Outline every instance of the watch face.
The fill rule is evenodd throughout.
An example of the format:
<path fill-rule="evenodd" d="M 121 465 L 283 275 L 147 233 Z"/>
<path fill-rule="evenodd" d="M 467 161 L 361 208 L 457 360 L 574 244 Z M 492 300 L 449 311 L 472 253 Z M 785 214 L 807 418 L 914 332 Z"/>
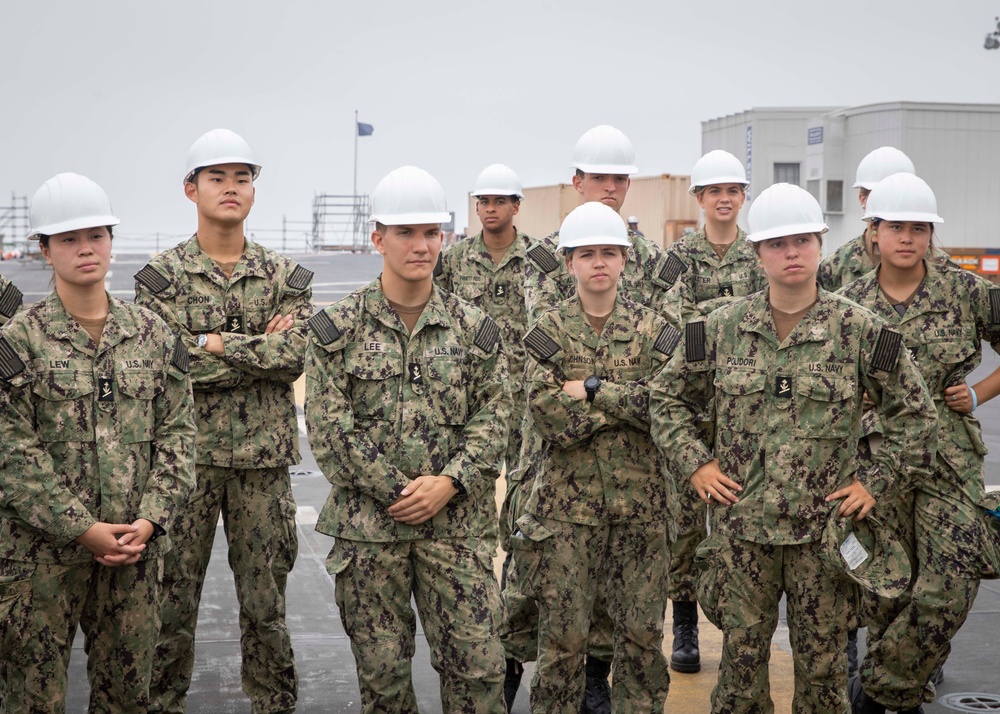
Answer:
<path fill-rule="evenodd" d="M 584 380 L 584 388 L 588 390 L 594 390 L 598 388 L 600 384 L 600 379 L 593 375 Z"/>

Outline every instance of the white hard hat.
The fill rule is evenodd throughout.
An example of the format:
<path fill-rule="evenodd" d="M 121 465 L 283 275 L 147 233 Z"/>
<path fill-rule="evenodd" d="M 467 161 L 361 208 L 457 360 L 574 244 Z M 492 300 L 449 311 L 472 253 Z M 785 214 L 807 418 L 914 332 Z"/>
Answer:
<path fill-rule="evenodd" d="M 451 215 L 447 210 L 444 190 L 440 183 L 426 171 L 414 166 L 403 166 L 391 172 L 382 179 L 376 187 L 372 196 L 372 213 L 369 220 L 386 225 L 415 225 L 444 223 L 451 220 Z"/>
<path fill-rule="evenodd" d="M 638 222 L 638 218 L 633 215 L 628 217 L 627 222 L 629 224 L 637 224 Z"/>
<path fill-rule="evenodd" d="M 888 146 L 883 146 L 868 153 L 859 163 L 853 188 L 860 188 L 871 190 L 883 179 L 893 174 L 902 172 L 911 174 L 915 173 L 914 165 L 907 155 L 898 149 Z"/>
<path fill-rule="evenodd" d="M 112 213 L 110 201 L 104 190 L 89 178 L 73 173 L 60 173 L 46 181 L 33 195 L 29 210 L 29 238 L 40 235 L 48 236 L 75 230 L 117 225 L 121 222 Z"/>
<path fill-rule="evenodd" d="M 577 169 L 586 173 L 599 174 L 630 175 L 637 173 L 634 148 L 628 138 L 616 128 L 606 125 L 600 125 L 586 132 L 578 141 L 574 149 L 572 166 Z"/>
<path fill-rule="evenodd" d="M 823 219 L 822 210 L 817 200 L 807 191 L 798 186 L 786 183 L 778 183 L 767 188 L 754 200 L 749 212 L 748 219 L 750 231 L 746 239 L 752 242 L 758 242 L 774 238 L 803 234 L 824 234 L 829 230 Z"/>
<path fill-rule="evenodd" d="M 900 172 L 883 179 L 871 191 L 866 206 L 866 212 L 862 220 L 871 221 L 877 219 L 895 221 L 908 221 L 934 223 L 943 223 L 943 219 L 938 215 L 935 195 L 927 183 L 912 173 Z"/>
<path fill-rule="evenodd" d="M 631 245 L 626 226 L 618 213 L 611 208 L 599 202 L 588 202 L 579 206 L 568 214 L 562 223 L 559 232 L 558 251 L 563 252 L 567 249 L 595 245 L 614 245 L 627 247 Z"/>
<path fill-rule="evenodd" d="M 749 187 L 744 166 L 735 156 L 723 150 L 713 150 L 701 157 L 693 168 L 690 179 L 689 194 L 694 195 L 702 188 L 710 185 L 727 184 L 740 184 L 745 189 Z"/>
<path fill-rule="evenodd" d="M 220 128 L 208 132 L 197 139 L 190 148 L 187 157 L 184 183 L 188 183 L 198 170 L 210 166 L 216 166 L 228 164 L 246 164 L 251 168 L 252 178 L 256 179 L 259 175 L 261 166 L 255 162 L 250 146 L 241 136 L 227 129 Z"/>
<path fill-rule="evenodd" d="M 516 173 L 507 166 L 500 164 L 493 164 L 484 169 L 476 179 L 474 190 L 471 195 L 476 197 L 485 196 L 516 196 L 523 199 L 522 184 Z"/>

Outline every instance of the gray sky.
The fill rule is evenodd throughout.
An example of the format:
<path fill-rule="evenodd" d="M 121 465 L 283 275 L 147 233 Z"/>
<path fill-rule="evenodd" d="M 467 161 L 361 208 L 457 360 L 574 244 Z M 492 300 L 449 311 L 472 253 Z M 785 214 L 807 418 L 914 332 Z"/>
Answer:
<path fill-rule="evenodd" d="M 982 49 L 1000 11 L 1000 0 L 915 3 L 911 0 L 811 2 L 592 2 L 317 2 L 143 2 L 6 2 L 0 36 L 0 67 L 4 97 L 0 120 L 0 206 L 9 204 L 10 191 L 30 196 L 53 173 L 76 170 L 104 186 L 122 223 L 120 235 L 189 234 L 196 217 L 181 188 L 186 150 L 201 133 L 223 125 L 245 136 L 263 167 L 249 224 L 252 229 L 279 229 L 283 213 L 291 220 L 309 221 L 313 194 L 352 192 L 354 110 L 376 133 L 359 141 L 358 191 L 369 194 L 383 174 L 402 164 L 415 164 L 433 173 L 444 184 L 460 227 L 466 224 L 466 195 L 480 169 L 496 161 L 511 166 L 528 186 L 568 181 L 573 143 L 588 128 L 606 122 L 623 130 L 635 144 L 640 174 L 687 173 L 700 155 L 700 122 L 755 107 L 863 104 L 896 100 L 1000 103 L 1000 52 Z"/>

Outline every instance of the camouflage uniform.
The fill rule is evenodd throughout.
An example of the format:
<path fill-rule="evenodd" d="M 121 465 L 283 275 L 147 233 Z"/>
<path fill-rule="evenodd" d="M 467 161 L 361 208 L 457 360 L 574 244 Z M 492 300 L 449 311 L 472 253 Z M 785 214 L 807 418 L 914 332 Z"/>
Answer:
<path fill-rule="evenodd" d="M 413 594 L 431 650 L 432 665 L 441 674 L 441 694 L 445 712 L 503 712 L 504 657 L 498 634 L 501 604 L 491 560 L 492 545 L 483 536 L 496 528 L 495 485 L 511 412 L 507 364 L 497 324 L 480 310 L 435 287 L 411 334 L 389 306 L 377 280 L 317 314 L 309 322 L 313 331 L 307 351 L 306 419 L 313 456 L 333 486 L 317 522 L 317 530 L 337 538 L 326 565 L 335 578 L 335 598 L 356 659 L 363 712 L 417 712 L 410 671 L 414 652 L 415 618 L 409 601 Z M 434 518 L 415 526 L 396 522 L 386 511 L 410 481 L 421 475 L 451 476 L 459 491 Z"/>
<path fill-rule="evenodd" d="M 98 346 L 67 312 L 55 293 L 12 318 L 0 338 L 0 399 L 5 415 L 0 424 L 3 448 L 0 466 L 0 601 L 15 597 L 5 639 L 6 712 L 63 712 L 72 641 L 78 623 L 85 633 L 92 712 L 145 712 L 159 622 L 159 598 L 163 554 L 170 549 L 174 515 L 194 484 L 193 452 L 195 435 L 186 349 L 154 313 L 109 297 L 109 314 Z M 151 521 L 156 532 L 136 564 L 107 568 L 74 539 L 96 523 L 131 523 L 141 518 Z"/>
<path fill-rule="evenodd" d="M 521 385 L 525 358 L 521 339 L 528 327 L 524 285 L 526 253 L 531 244 L 531 239 L 520 231 L 498 265 L 493 260 L 480 233 L 454 245 L 441 253 L 435 275 L 435 283 L 440 287 L 471 303 L 494 319 L 500 328 L 514 385 Z M 523 388 L 512 389 L 514 418 L 509 433 L 505 462 L 508 475 L 514 470 L 520 454 L 521 444 L 521 417 L 526 411 L 525 394 Z M 499 521 L 501 546 L 509 552 L 508 540 L 510 535 L 507 515 L 511 506 L 505 498 Z"/>
<path fill-rule="evenodd" d="M 877 270 L 844 288 L 841 294 L 868 308 L 897 328 L 924 378 L 937 408 L 939 424 L 937 457 L 932 475 L 913 484 L 913 490 L 890 503 L 900 517 L 898 532 L 914 556 L 915 576 L 909 592 L 894 601 L 870 601 L 868 648 L 861 675 L 865 693 L 891 709 L 915 708 L 923 701 L 933 701 L 934 689 L 926 685 L 935 669 L 947 659 L 951 640 L 964 622 L 978 591 L 983 533 L 977 518 L 979 501 L 984 497 L 983 458 L 986 452 L 979 421 L 971 414 L 954 412 L 944 402 L 944 389 L 961 384 L 981 361 L 981 340 L 987 340 L 1000 352 L 1000 290 L 967 270 L 925 263 L 928 273 L 901 317 L 879 286 Z"/>
<path fill-rule="evenodd" d="M 826 290 L 837 291 L 871 272 L 875 267 L 869 258 L 866 247 L 865 232 L 849 241 L 821 261 L 817 276 L 818 281 Z M 953 267 L 960 268 L 957 264 L 952 261 L 948 253 L 939 248 L 932 247 L 933 262 L 940 265 L 947 263 Z"/>
<path fill-rule="evenodd" d="M 778 602 L 783 592 L 788 598 L 789 627 L 795 666 L 794 712 L 848 712 L 846 634 L 855 621 L 856 587 L 823 568 L 819 559 L 820 541 L 832 507 L 823 499 L 857 477 L 876 500 L 892 485 L 900 488 L 922 478 L 932 464 L 936 433 L 935 412 L 924 383 L 896 334 L 869 311 L 820 289 L 817 302 L 779 345 L 766 290 L 714 311 L 705 322 L 689 323 L 685 330 L 685 360 L 674 360 L 652 385 L 650 403 L 652 434 L 680 473 L 689 475 L 716 457 L 722 471 L 742 486 L 739 503 L 714 509 L 714 569 L 719 600 L 715 613 L 725 634 L 719 679 L 712 696 L 714 712 L 770 712 L 767 665 L 770 641 L 778 620 Z M 886 417 L 886 438 L 870 470 L 855 473 L 862 398 L 866 389 Z M 696 418 L 713 403 L 717 425 L 714 450 L 699 441 Z"/>
<path fill-rule="evenodd" d="M 196 236 L 155 258 L 136 275 L 136 302 L 157 311 L 184 339 L 190 349 L 197 425 L 197 487 L 179 514 L 176 529 L 180 545 L 165 561 L 163 621 L 152 690 L 153 711 L 183 712 L 194 665 L 194 639 L 201 592 L 221 509 L 240 607 L 243 690 L 250 698 L 254 713 L 292 710 L 296 702 L 297 676 L 289 633 L 284 621 L 286 580 L 296 555 L 295 505 L 287 466 L 299 461 L 298 429 L 291 385 L 302 372 L 306 339 L 306 321 L 311 313 L 311 272 L 250 241 L 230 279 L 200 247 Z M 196 335 L 221 332 L 226 354 L 218 357 L 196 346 Z M 291 329 L 264 335 L 266 324 L 277 313 L 294 316 L 295 323 Z"/>
<path fill-rule="evenodd" d="M 708 242 L 704 229 L 681 238 L 668 248 L 668 260 L 675 257 L 680 263 L 671 263 L 669 276 L 676 277 L 667 300 L 684 324 L 692 320 L 703 319 L 713 310 L 738 298 L 758 292 L 766 287 L 766 278 L 759 266 L 752 244 L 746 241 L 746 232 L 738 228 L 737 239 L 721 259 Z M 671 499 L 670 547 L 671 551 L 668 597 L 673 602 L 692 602 L 696 600 L 695 583 L 697 575 L 694 564 L 697 547 L 706 537 L 706 506 L 686 479 L 676 479 L 679 489 L 679 497 Z M 706 440 L 710 441 L 710 426 L 706 425 Z"/>
<path fill-rule="evenodd" d="M 576 280 L 566 267 L 564 258 L 556 253 L 559 235 L 557 231 L 535 242 L 528 250 L 525 265 L 525 296 L 530 320 L 537 319 L 540 314 L 576 295 Z M 625 267 L 618 283 L 618 295 L 655 309 L 666 306 L 664 300 L 670 285 L 666 279 L 663 248 L 630 230 L 629 235 L 632 244 Z M 533 661 L 538 648 L 537 637 L 538 618 L 536 604 L 522 592 L 522 575 L 514 557 L 507 568 L 504 592 L 505 620 L 502 637 L 507 655 L 522 662 Z M 526 413 L 521 428 L 523 436 L 522 449 L 517 469 L 507 475 L 508 489 L 505 501 L 508 505 L 507 523 L 508 527 L 524 514 L 523 506 L 531 491 L 542 442 L 531 426 L 531 415 Z M 597 594 L 588 653 L 604 661 L 610 661 L 612 654 L 612 624 L 607 612 L 605 595 L 602 591 Z"/>
<path fill-rule="evenodd" d="M 13 283 L 0 274 L 0 328 L 21 308 L 23 296 L 21 292 Z"/>
<path fill-rule="evenodd" d="M 596 594 L 601 590 L 618 594 L 606 602 L 613 625 L 614 678 L 611 698 L 615 711 L 662 711 L 670 682 L 662 645 L 668 553 L 663 523 L 667 512 L 667 486 L 656 448 L 649 437 L 648 382 L 664 365 L 680 338 L 680 331 L 652 311 L 620 295 L 600 335 L 592 328 L 576 296 L 542 315 L 527 335 L 529 406 L 537 432 L 543 440 L 533 487 L 513 540 L 525 577 L 524 586 L 539 606 L 538 659 L 531 690 L 532 712 L 577 714 L 584 692 L 584 660 Z M 583 380 L 594 373 L 603 380 L 592 403 L 572 398 L 561 389 L 564 381 Z"/>

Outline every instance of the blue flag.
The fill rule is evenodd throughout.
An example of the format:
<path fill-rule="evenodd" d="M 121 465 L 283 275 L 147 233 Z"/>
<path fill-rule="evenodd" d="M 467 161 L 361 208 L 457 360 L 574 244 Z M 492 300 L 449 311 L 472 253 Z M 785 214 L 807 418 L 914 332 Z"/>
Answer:
<path fill-rule="evenodd" d="M 365 123 L 357 122 L 357 128 L 358 136 L 361 137 L 373 135 L 374 129 L 373 125 Z"/>

